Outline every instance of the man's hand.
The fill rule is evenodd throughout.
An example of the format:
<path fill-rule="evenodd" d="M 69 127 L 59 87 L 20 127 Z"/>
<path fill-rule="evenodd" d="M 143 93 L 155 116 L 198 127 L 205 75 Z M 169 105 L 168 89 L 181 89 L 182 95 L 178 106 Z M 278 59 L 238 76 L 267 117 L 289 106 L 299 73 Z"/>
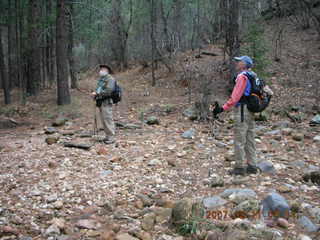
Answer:
<path fill-rule="evenodd" d="M 91 95 L 91 96 L 94 100 L 97 95 L 97 93 L 96 92 L 92 92 Z"/>
<path fill-rule="evenodd" d="M 216 102 L 213 110 L 213 114 L 214 118 L 217 118 L 218 114 L 222 113 L 224 110 L 223 108 L 219 106 L 218 102 Z"/>

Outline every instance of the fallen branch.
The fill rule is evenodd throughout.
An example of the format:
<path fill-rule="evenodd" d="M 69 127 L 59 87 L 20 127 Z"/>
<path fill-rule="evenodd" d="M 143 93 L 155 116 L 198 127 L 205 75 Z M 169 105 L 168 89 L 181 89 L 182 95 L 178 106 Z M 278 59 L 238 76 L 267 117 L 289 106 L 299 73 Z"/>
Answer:
<path fill-rule="evenodd" d="M 210 52 L 202 51 L 201 54 L 203 55 L 214 56 L 218 56 L 218 54 Z"/>

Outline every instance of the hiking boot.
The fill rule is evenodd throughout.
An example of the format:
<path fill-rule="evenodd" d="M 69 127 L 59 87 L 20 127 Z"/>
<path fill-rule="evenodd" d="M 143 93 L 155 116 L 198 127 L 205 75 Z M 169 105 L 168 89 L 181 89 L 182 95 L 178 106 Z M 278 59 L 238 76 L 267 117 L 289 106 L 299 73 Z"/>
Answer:
<path fill-rule="evenodd" d="M 259 168 L 255 166 L 248 164 L 248 166 L 246 170 L 248 174 L 255 174 L 259 173 Z"/>
<path fill-rule="evenodd" d="M 229 174 L 232 175 L 240 175 L 244 176 L 246 173 L 246 169 L 241 167 L 235 167 L 233 170 L 229 171 Z"/>

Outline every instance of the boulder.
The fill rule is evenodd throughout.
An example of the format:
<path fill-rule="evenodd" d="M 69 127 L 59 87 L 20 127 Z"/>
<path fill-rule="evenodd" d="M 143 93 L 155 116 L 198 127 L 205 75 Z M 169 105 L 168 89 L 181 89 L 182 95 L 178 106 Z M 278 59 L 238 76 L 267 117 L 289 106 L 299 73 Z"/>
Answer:
<path fill-rule="evenodd" d="M 315 232 L 319 229 L 318 228 L 308 217 L 304 216 L 303 216 L 298 219 L 299 226 L 300 225 L 305 231 L 310 232 Z"/>
<path fill-rule="evenodd" d="M 153 230 L 155 225 L 156 217 L 157 216 L 153 213 L 150 213 L 146 214 L 143 218 L 141 222 L 141 228 L 146 231 L 148 232 Z"/>
<path fill-rule="evenodd" d="M 269 216 L 275 217 L 279 217 L 283 218 L 288 219 L 290 215 L 290 209 L 289 205 L 284 197 L 277 193 L 273 192 L 269 194 L 268 195 L 262 202 L 263 210 L 263 216 L 266 217 L 271 217 Z"/>
<path fill-rule="evenodd" d="M 187 199 L 183 199 L 175 203 L 173 208 L 172 211 L 172 223 L 175 225 L 181 225 L 187 222 L 188 222 L 192 215 L 192 212 L 193 200 L 188 198 Z"/>
<path fill-rule="evenodd" d="M 221 207 L 222 206 L 223 206 L 229 202 L 224 199 L 218 196 L 214 196 L 212 197 L 208 197 L 203 199 L 203 203 L 204 207 L 208 210 L 210 210 Z"/>
<path fill-rule="evenodd" d="M 275 173 L 276 171 L 274 167 L 272 162 L 270 161 L 261 161 L 263 162 L 259 162 L 257 165 L 257 166 L 262 172 L 267 173 Z"/>
<path fill-rule="evenodd" d="M 310 124 L 320 124 L 320 114 L 316 114 L 318 115 L 314 116 L 310 122 Z"/>

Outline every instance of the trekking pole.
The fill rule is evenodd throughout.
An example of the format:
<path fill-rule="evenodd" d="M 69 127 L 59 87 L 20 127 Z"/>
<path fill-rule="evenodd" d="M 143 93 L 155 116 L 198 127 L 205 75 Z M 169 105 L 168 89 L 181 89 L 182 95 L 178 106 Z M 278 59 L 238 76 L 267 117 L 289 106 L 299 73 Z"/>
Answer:
<path fill-rule="evenodd" d="M 94 118 L 93 131 L 93 135 L 96 136 L 97 136 L 98 132 L 97 120 L 96 113 L 96 105 L 94 105 Z"/>

